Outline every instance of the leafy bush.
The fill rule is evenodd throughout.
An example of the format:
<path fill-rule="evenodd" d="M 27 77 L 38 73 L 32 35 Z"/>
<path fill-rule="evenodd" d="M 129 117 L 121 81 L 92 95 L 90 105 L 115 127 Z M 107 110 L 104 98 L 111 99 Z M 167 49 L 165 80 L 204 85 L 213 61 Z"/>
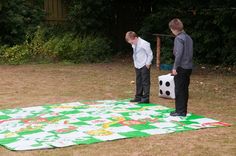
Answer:
<path fill-rule="evenodd" d="M 23 44 L 27 46 L 29 53 L 31 63 L 32 62 L 37 62 L 44 61 L 51 58 L 52 56 L 52 55 L 49 51 L 44 48 L 45 40 L 45 29 L 38 26 L 37 29 L 37 31 L 32 35 L 27 35 L 26 40 L 27 41 Z"/>
<path fill-rule="evenodd" d="M 98 37 L 88 36 L 84 38 L 83 37 L 81 44 L 79 54 L 80 58 L 78 58 L 78 61 L 83 62 L 91 62 L 93 63 L 103 61 L 110 59 L 111 55 L 111 51 L 112 51 L 110 47 L 110 42 L 104 38 Z"/>
<path fill-rule="evenodd" d="M 64 60 L 71 61 L 75 63 L 77 63 L 84 62 L 82 63 L 91 62 L 99 62 L 107 60 L 109 60 L 111 56 L 112 51 L 110 45 L 110 43 L 106 38 L 93 36 L 85 36 L 81 37 L 72 35 L 74 34 L 66 33 L 63 37 L 59 36 L 51 38 L 46 44 L 45 42 L 45 47 L 46 49 L 51 51 L 50 53 L 58 54 L 57 55 L 59 60 Z"/>
<path fill-rule="evenodd" d="M 1 6 L 0 13 L 0 43 L 12 45 L 19 44 L 23 43 L 27 32 L 34 32 L 37 25 L 39 25 L 42 20 L 44 16 L 44 12 L 41 8 L 42 3 L 43 5 L 43 0 L 34 0 L 33 3 L 35 4 L 31 4 L 29 0 L 5 0 L 0 2 Z"/>
<path fill-rule="evenodd" d="M 172 48 L 164 47 L 162 48 L 161 49 L 161 57 L 160 55 L 161 59 L 161 64 L 173 64 L 174 60 L 173 57 L 174 59 Z"/>
<path fill-rule="evenodd" d="M 97 1 L 91 0 L 71 0 L 69 4 L 68 22 L 74 32 L 82 34 L 91 34 L 98 33 L 102 34 L 105 32 L 109 32 L 111 24 L 111 19 L 115 17 L 112 14 L 112 3 L 111 1 L 103 0 L 95 0 Z"/>
<path fill-rule="evenodd" d="M 112 54 L 111 43 L 107 38 L 99 36 L 91 35 L 84 36 L 86 35 L 77 36 L 72 33 L 66 32 L 63 34 L 58 33 L 57 35 L 48 34 L 48 30 L 44 27 L 37 26 L 37 30 L 34 34 L 28 33 L 26 36 L 26 41 L 22 44 L 11 46 L 0 46 L 0 62 L 11 64 L 18 64 L 34 62 L 43 62 L 66 61 L 70 61 L 75 63 L 79 63 L 81 62 L 85 63 L 92 62 L 90 63 L 106 61 L 110 59 Z"/>
<path fill-rule="evenodd" d="M 61 40 L 61 38 L 57 37 L 52 37 L 43 45 L 43 49 L 45 49 L 45 50 L 49 55 L 50 53 L 50 55 L 52 59 L 51 60 L 57 61 L 59 60 L 58 51 L 56 50 L 55 49 L 57 45 Z"/>
<path fill-rule="evenodd" d="M 4 63 L 11 64 L 22 64 L 28 62 L 29 58 L 29 51 L 27 47 L 28 46 L 22 45 L 17 45 L 7 48 L 4 49 L 4 53 L 1 56 L 1 58 Z"/>
<path fill-rule="evenodd" d="M 59 60 L 72 60 L 73 58 L 72 54 L 71 56 L 72 50 L 72 46 L 71 42 L 72 43 L 74 39 L 74 35 L 69 33 L 67 33 L 63 36 L 59 36 L 52 39 L 51 42 L 57 43 L 54 46 L 53 52 L 57 54 Z M 47 44 L 51 43 L 49 42 L 50 43 L 45 43 Z M 57 41 L 59 42 L 54 42 Z"/>
<path fill-rule="evenodd" d="M 181 1 L 176 1 L 173 3 L 167 0 L 162 0 L 164 1 L 153 3 L 153 13 L 144 20 L 143 25 L 140 31 L 143 35 L 148 34 L 158 33 L 169 34 L 170 32 L 168 25 L 169 21 L 174 18 L 179 17 L 183 22 L 185 27 L 185 31 L 191 36 L 194 42 L 194 60 L 199 63 L 216 64 L 235 65 L 236 55 L 236 44 L 235 46 L 236 38 L 235 28 L 236 20 L 236 10 L 232 6 L 234 0 L 230 0 L 225 2 L 218 0 L 210 0 L 205 3 L 200 3 L 196 0 L 192 1 L 185 0 Z M 169 48 L 171 47 L 169 43 L 165 44 L 165 40 L 162 44 L 162 48 Z"/>
<path fill-rule="evenodd" d="M 1 62 L 9 64 L 20 64 L 32 62 L 45 62 L 52 61 L 55 55 L 48 50 L 49 49 L 44 48 L 45 40 L 45 30 L 40 27 L 36 27 L 38 28 L 36 32 L 32 35 L 28 34 L 27 36 L 26 34 L 26 39 L 24 43 L 22 44 L 11 46 L 12 47 L 7 46 L 3 46 L 0 48 L 1 50 L 1 54 L 0 52 L 1 58 Z"/>

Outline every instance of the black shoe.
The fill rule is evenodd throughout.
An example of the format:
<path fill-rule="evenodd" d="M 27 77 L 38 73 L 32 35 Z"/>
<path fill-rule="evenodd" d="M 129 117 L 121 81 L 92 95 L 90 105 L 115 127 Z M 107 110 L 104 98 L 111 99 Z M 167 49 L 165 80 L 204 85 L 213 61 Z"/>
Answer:
<path fill-rule="evenodd" d="M 131 102 L 140 102 L 141 100 L 141 98 L 135 98 L 131 100 L 129 101 Z"/>
<path fill-rule="evenodd" d="M 147 103 L 151 102 L 147 99 L 146 100 L 142 100 L 138 103 Z"/>
<path fill-rule="evenodd" d="M 186 115 L 186 113 L 178 113 L 174 111 L 175 112 L 171 112 L 170 115 L 171 116 L 181 116 L 185 117 Z"/>

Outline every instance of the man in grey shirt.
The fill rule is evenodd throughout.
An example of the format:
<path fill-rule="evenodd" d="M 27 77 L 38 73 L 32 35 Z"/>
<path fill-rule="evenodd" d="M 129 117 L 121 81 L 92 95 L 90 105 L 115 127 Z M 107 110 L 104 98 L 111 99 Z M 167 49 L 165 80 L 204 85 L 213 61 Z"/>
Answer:
<path fill-rule="evenodd" d="M 183 24 L 179 19 L 175 18 L 169 22 L 169 27 L 172 32 L 176 37 L 175 36 L 174 44 L 173 53 L 175 57 L 174 66 L 173 64 L 172 74 L 174 75 L 175 89 L 175 111 L 170 113 L 171 116 L 186 116 L 187 114 L 187 108 L 189 93 L 190 76 L 192 72 L 193 64 L 193 59 L 192 61 L 193 53 L 193 42 L 190 36 L 184 32 L 183 28 Z"/>
<path fill-rule="evenodd" d="M 149 103 L 150 89 L 150 70 L 151 62 L 153 58 L 153 54 L 150 45 L 150 43 L 146 41 L 139 37 L 138 36 L 135 32 L 131 31 L 130 31 L 126 33 L 125 37 L 126 41 L 132 45 L 133 51 L 133 57 L 134 65 L 136 73 L 136 91 L 135 98 L 130 102 Z"/>

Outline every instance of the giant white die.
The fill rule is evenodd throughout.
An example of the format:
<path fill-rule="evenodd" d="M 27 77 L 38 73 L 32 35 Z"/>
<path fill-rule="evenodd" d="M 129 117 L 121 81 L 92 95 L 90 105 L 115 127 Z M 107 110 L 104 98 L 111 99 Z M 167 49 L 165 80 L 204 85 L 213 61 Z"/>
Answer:
<path fill-rule="evenodd" d="M 171 76 L 171 74 L 166 74 L 168 75 L 162 75 L 158 77 L 159 83 L 159 96 L 161 97 L 175 99 L 175 89 L 174 76 Z"/>

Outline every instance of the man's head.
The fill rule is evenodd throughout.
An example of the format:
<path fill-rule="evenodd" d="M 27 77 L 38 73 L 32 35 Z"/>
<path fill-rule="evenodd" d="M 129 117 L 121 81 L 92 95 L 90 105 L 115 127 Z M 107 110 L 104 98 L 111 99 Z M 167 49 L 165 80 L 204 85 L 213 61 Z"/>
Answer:
<path fill-rule="evenodd" d="M 180 20 L 181 19 L 176 18 L 172 19 L 169 23 L 169 27 L 172 32 L 174 35 L 178 35 L 181 31 L 182 32 L 184 27 L 182 21 Z"/>
<path fill-rule="evenodd" d="M 137 44 L 138 39 L 138 35 L 134 32 L 132 31 L 128 31 L 125 36 L 126 41 L 129 43 L 133 45 Z"/>

